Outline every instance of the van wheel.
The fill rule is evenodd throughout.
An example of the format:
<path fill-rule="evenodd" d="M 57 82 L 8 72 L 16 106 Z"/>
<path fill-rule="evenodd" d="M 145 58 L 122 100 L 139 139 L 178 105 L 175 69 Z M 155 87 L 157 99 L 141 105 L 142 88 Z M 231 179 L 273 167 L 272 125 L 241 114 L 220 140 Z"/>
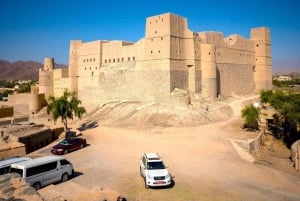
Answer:
<path fill-rule="evenodd" d="M 84 146 L 82 143 L 80 146 L 80 148 L 81 150 Z"/>
<path fill-rule="evenodd" d="M 35 190 L 39 190 L 41 188 L 41 184 L 38 182 L 37 182 L 33 184 L 33 188 L 35 188 Z"/>
<path fill-rule="evenodd" d="M 67 154 L 68 152 L 67 148 L 64 152 L 64 154 Z"/>
<path fill-rule="evenodd" d="M 63 182 L 67 181 L 69 176 L 67 175 L 69 174 L 65 173 L 62 175 L 61 181 Z"/>

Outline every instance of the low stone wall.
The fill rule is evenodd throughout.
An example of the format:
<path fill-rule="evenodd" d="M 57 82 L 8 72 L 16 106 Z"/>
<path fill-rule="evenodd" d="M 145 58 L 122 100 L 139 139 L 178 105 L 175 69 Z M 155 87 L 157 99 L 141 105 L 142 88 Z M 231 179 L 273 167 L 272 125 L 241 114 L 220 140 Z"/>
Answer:
<path fill-rule="evenodd" d="M 50 129 L 50 128 L 34 132 L 35 133 L 29 133 L 26 135 L 18 137 L 19 142 L 25 144 L 27 154 L 36 150 L 47 145 L 58 138 L 59 135 L 63 132 L 64 128 L 62 127 L 60 128 Z"/>
<path fill-rule="evenodd" d="M 251 154 L 253 154 L 257 152 L 263 143 L 264 141 L 265 135 L 265 131 L 263 131 L 265 130 L 261 131 L 257 137 L 253 139 L 247 141 L 243 140 L 234 140 L 234 141 L 248 152 Z"/>
<path fill-rule="evenodd" d="M 3 126 L 10 125 L 12 120 L 10 119 L 4 118 L 6 119 L 0 120 L 0 126 Z"/>
<path fill-rule="evenodd" d="M 28 122 L 29 120 L 29 116 L 19 116 L 21 117 L 16 117 L 12 120 L 13 122 L 12 123 L 14 124 L 24 122 Z"/>
<path fill-rule="evenodd" d="M 14 110 L 13 106 L 1 105 L 0 106 L 0 118 L 11 117 L 14 115 Z"/>
<path fill-rule="evenodd" d="M 258 136 L 249 142 L 249 152 L 252 154 L 256 153 L 264 142 L 265 136 L 265 132 L 264 130 L 260 132 Z"/>
<path fill-rule="evenodd" d="M 25 149 L 25 145 L 19 142 L 11 142 L 7 143 L 1 143 L 0 146 L 0 160 L 13 156 L 25 156 L 26 152 Z"/>
<path fill-rule="evenodd" d="M 29 120 L 29 116 L 17 116 L 19 117 L 4 118 L 0 120 L 0 126 L 5 126 L 13 124 L 15 124 L 23 122 L 28 122 Z"/>

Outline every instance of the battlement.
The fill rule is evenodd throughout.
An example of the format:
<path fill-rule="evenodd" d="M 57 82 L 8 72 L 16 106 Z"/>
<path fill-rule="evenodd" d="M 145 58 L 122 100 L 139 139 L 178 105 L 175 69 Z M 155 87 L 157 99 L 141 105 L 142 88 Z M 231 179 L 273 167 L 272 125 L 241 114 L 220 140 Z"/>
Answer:
<path fill-rule="evenodd" d="M 168 13 L 164 14 L 151 17 L 146 18 L 146 27 L 145 38 L 163 36 L 169 36 L 184 37 L 187 30 L 187 19 L 177 15 L 171 13 Z"/>
<path fill-rule="evenodd" d="M 251 37 L 250 35 L 251 40 L 257 41 L 261 41 L 266 43 L 269 44 L 270 44 L 271 41 L 270 32 L 269 28 L 263 27 L 259 27 L 257 28 L 252 28 L 251 31 Z"/>

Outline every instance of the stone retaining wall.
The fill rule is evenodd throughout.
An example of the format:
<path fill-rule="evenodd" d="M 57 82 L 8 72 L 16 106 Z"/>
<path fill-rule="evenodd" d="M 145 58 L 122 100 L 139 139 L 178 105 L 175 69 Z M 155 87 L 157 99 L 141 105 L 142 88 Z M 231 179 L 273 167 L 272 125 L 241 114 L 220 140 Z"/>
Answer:
<path fill-rule="evenodd" d="M 13 156 L 25 156 L 26 152 L 25 149 L 25 145 L 19 142 L 11 142 L 7 143 L 1 143 L 0 148 L 0 160 Z"/>
<path fill-rule="evenodd" d="M 257 137 L 253 139 L 247 141 L 243 140 L 234 140 L 234 141 L 248 152 L 251 154 L 253 154 L 257 152 L 263 143 L 264 141 L 265 135 L 265 131 L 263 131 L 265 130 L 261 131 Z"/>

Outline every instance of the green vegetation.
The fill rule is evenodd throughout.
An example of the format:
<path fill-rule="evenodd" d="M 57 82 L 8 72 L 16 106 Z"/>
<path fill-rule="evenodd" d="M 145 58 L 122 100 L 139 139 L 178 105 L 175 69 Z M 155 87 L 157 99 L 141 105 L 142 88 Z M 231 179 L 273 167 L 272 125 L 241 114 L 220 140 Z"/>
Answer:
<path fill-rule="evenodd" d="M 282 127 L 283 129 L 283 139 L 285 143 L 289 146 L 296 140 L 300 138 L 299 132 L 297 130 L 297 126 L 299 125 L 300 121 L 300 94 L 290 93 L 292 92 L 285 93 L 282 91 L 278 90 L 274 92 L 269 90 L 265 91 L 264 90 L 260 92 L 260 94 L 261 102 L 264 104 L 268 104 L 273 107 L 276 111 L 275 115 L 273 116 L 274 118 L 274 124 L 278 127 Z"/>
<path fill-rule="evenodd" d="M 273 85 L 277 86 L 278 87 L 287 87 L 292 86 L 296 84 L 300 84 L 300 79 L 292 79 L 294 80 L 285 81 L 273 80 Z"/>
<path fill-rule="evenodd" d="M 81 103 L 81 101 L 75 97 L 74 93 L 71 93 L 67 91 L 65 91 L 63 95 L 63 96 L 56 98 L 54 96 L 50 96 L 48 100 L 49 100 L 49 102 L 47 107 L 47 111 L 48 115 L 51 112 L 55 123 L 60 117 L 65 127 L 65 130 L 68 131 L 68 119 L 73 119 L 74 116 L 80 118 L 86 111 L 84 107 L 79 106 Z"/>
<path fill-rule="evenodd" d="M 259 128 L 258 121 L 259 123 L 259 112 L 260 112 L 259 108 L 254 107 L 254 105 L 250 104 L 252 105 L 250 105 L 246 107 L 242 110 L 242 117 L 243 117 L 245 122 L 244 127 L 251 129 L 255 129 L 254 130 Z"/>
<path fill-rule="evenodd" d="M 0 81 L 0 87 L 2 88 L 6 88 L 6 90 L 0 94 L 1 97 L 8 97 L 8 94 L 11 94 L 15 92 L 20 93 L 29 93 L 31 90 L 31 86 L 35 85 L 36 83 L 36 81 L 32 81 L 30 80 L 25 82 L 17 81 L 7 81 L 4 80 Z M 19 87 L 16 87 L 17 86 Z"/>

